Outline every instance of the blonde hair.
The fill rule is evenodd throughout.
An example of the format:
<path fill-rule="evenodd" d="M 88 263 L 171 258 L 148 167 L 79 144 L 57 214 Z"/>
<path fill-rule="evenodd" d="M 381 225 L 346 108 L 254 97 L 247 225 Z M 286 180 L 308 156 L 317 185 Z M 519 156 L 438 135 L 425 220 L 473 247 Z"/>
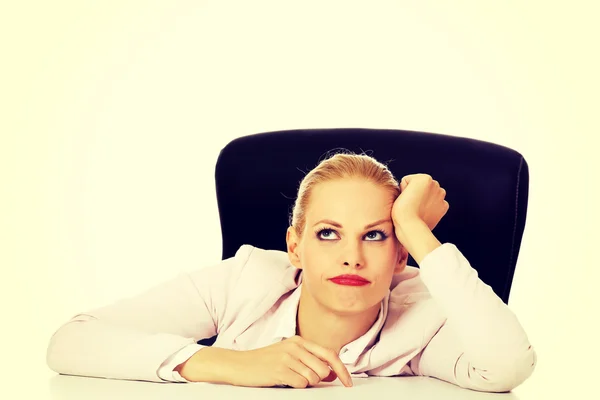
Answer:
<path fill-rule="evenodd" d="M 349 152 L 339 153 L 323 160 L 303 178 L 299 186 L 297 197 L 290 218 L 290 225 L 294 227 L 298 235 L 302 235 L 305 227 L 306 217 L 306 211 L 310 200 L 310 196 L 314 187 L 318 184 L 337 179 L 344 178 L 363 178 L 371 182 L 389 189 L 390 193 L 396 197 L 400 194 L 399 184 L 387 166 L 368 155 Z"/>

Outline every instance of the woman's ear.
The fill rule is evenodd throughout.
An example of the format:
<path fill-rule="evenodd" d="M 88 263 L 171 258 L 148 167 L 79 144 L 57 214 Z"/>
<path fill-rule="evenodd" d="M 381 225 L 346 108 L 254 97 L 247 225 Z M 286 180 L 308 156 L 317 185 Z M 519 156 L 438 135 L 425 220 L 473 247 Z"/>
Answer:
<path fill-rule="evenodd" d="M 398 274 L 402 272 L 405 268 L 407 264 L 409 254 L 405 247 L 402 244 L 398 244 L 398 252 L 397 261 L 396 265 L 394 269 L 394 274 Z"/>
<path fill-rule="evenodd" d="M 286 235 L 287 251 L 290 262 L 298 269 L 302 269 L 298 250 L 299 238 L 298 234 L 293 226 L 289 226 L 287 230 Z"/>

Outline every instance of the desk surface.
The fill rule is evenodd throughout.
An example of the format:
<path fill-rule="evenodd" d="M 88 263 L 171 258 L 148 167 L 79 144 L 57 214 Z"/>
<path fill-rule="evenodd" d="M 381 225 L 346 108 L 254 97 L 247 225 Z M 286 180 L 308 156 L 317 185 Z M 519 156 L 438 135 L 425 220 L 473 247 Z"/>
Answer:
<path fill-rule="evenodd" d="M 567 368 L 562 368 L 556 363 L 545 363 L 539 364 L 531 377 L 510 393 L 488 393 L 469 390 L 432 378 L 424 377 L 379 377 L 355 378 L 353 388 L 346 388 L 337 381 L 329 383 L 322 383 L 314 387 L 304 389 L 282 388 L 252 388 L 204 383 L 159 383 L 139 381 L 132 381 L 59 375 L 50 370 L 44 365 L 38 363 L 23 367 L 5 363 L 6 372 L 1 373 L 4 379 L 0 389 L 0 398 L 34 398 L 38 400 L 79 400 L 83 398 L 90 400 L 142 399 L 146 400 L 183 399 L 201 400 L 207 398 L 241 398 L 245 400 L 262 399 L 280 399 L 282 395 L 313 400 L 342 398 L 346 400 L 358 399 L 363 400 L 373 400 L 373 396 L 397 393 L 412 400 L 426 399 L 463 400 L 508 399 L 531 400 L 544 398 L 553 400 L 567 398 L 571 400 L 595 398 L 594 379 L 585 379 L 584 370 L 577 371 Z"/>
<path fill-rule="evenodd" d="M 246 400 L 258 399 L 262 400 L 288 398 L 319 400 L 329 400 L 338 398 L 346 400 L 358 399 L 363 400 L 368 399 L 377 394 L 386 395 L 397 393 L 412 400 L 426 399 L 465 400 L 503 399 L 510 400 L 520 399 L 515 393 L 484 393 L 460 388 L 454 385 L 435 379 L 424 377 L 399 377 L 389 378 L 381 377 L 355 378 L 353 388 L 347 388 L 337 381 L 303 389 L 283 388 L 255 388 L 203 383 L 158 383 L 135 381 L 123 381 L 60 375 L 50 377 L 49 386 L 52 400 L 79 400 L 83 398 L 90 400 L 100 400 L 120 398 L 149 400 L 182 399 L 199 400 L 204 398 L 217 399 L 242 398 Z"/>

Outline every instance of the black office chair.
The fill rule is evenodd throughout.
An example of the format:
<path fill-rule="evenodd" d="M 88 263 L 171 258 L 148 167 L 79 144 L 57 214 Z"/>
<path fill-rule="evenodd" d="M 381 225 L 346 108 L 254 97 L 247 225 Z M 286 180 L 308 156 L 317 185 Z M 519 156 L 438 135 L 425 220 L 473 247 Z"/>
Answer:
<path fill-rule="evenodd" d="M 427 172 L 447 190 L 446 198 L 451 208 L 433 231 L 441 243 L 448 242 L 454 243 L 478 272 L 480 277 L 507 305 L 526 219 L 529 177 L 528 164 L 520 153 L 503 146 L 483 141 L 446 135 L 402 130 L 339 128 L 277 131 L 250 135 L 235 139 L 222 149 L 217 161 L 215 179 L 223 242 L 222 259 L 232 257 L 242 244 L 250 244 L 260 248 L 286 251 L 285 234 L 299 184 L 304 175 L 334 150 L 342 148 L 358 153 L 366 153 L 387 165 L 399 182 L 404 175 Z M 408 265 L 418 267 L 413 258 L 409 256 Z"/>

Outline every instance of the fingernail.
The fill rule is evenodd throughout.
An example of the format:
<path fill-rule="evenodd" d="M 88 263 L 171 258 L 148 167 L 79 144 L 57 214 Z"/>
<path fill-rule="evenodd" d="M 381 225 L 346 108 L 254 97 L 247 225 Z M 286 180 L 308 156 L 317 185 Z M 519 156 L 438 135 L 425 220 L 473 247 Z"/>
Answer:
<path fill-rule="evenodd" d="M 332 369 L 331 371 L 327 377 L 322 380 L 326 382 L 331 382 L 335 380 L 338 377 Z"/>

